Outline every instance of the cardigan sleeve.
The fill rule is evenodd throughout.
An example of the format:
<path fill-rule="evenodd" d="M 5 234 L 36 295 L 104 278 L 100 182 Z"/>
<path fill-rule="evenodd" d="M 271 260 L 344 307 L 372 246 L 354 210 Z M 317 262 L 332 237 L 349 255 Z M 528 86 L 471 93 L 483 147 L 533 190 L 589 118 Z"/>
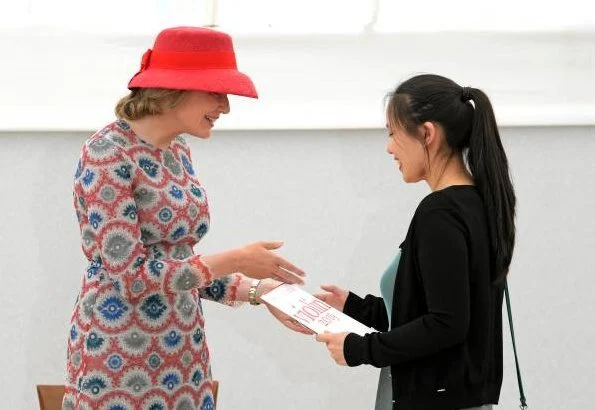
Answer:
<path fill-rule="evenodd" d="M 371 327 L 379 331 L 387 331 L 389 326 L 388 317 L 384 301 L 382 298 L 371 295 L 368 295 L 363 298 L 350 291 L 343 310 L 342 312 L 369 327 Z"/>
<path fill-rule="evenodd" d="M 470 319 L 470 303 L 468 273 L 468 249 L 465 229 L 451 213 L 443 209 L 436 209 L 419 215 L 416 221 L 415 238 L 413 242 L 413 250 L 417 263 L 427 305 L 427 313 L 388 332 L 368 334 L 362 337 L 352 333 L 347 336 L 344 345 L 344 354 L 348 365 L 353 366 L 368 364 L 378 367 L 397 364 L 428 355 L 462 342 L 466 338 Z"/>

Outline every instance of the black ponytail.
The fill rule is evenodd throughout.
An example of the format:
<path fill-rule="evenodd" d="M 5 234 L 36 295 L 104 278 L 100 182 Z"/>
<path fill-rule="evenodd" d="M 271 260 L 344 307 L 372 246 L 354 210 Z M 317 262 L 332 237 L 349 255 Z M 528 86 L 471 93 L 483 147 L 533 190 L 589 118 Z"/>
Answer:
<path fill-rule="evenodd" d="M 468 87 L 468 94 L 474 105 L 473 116 L 468 148 L 466 158 L 469 168 L 484 199 L 487 213 L 491 242 L 494 249 L 496 272 L 495 282 L 501 282 L 506 278 L 512 258 L 515 241 L 515 212 L 516 198 L 510 177 L 507 157 L 503 148 L 491 102 L 485 93 L 478 89 Z"/>

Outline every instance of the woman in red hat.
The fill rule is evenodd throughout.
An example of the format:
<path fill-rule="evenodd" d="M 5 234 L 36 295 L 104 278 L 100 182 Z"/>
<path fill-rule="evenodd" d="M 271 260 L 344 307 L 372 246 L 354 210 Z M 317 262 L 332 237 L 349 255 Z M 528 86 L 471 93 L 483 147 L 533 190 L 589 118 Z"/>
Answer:
<path fill-rule="evenodd" d="M 227 94 L 258 98 L 250 78 L 237 70 L 231 37 L 223 33 L 203 28 L 180 27 L 163 30 L 158 36 L 153 48 L 143 55 L 140 71 L 129 82 L 130 94 L 120 100 L 116 108 L 117 120 L 94 134 L 84 144 L 75 177 L 74 202 L 82 236 L 82 249 L 89 262 L 71 319 L 68 346 L 67 381 L 63 409 L 213 409 L 213 401 L 209 353 L 205 338 L 201 299 L 207 299 L 230 305 L 245 301 L 258 305 L 261 296 L 280 282 L 301 283 L 304 272 L 272 251 L 282 246 L 282 242 L 260 242 L 212 255 L 197 255 L 192 248 L 209 230 L 209 210 L 206 195 L 193 167 L 190 150 L 181 135 L 185 133 L 207 139 L 219 116 L 230 112 Z M 272 313 L 288 327 L 305 332 L 280 313 L 271 309 Z"/>

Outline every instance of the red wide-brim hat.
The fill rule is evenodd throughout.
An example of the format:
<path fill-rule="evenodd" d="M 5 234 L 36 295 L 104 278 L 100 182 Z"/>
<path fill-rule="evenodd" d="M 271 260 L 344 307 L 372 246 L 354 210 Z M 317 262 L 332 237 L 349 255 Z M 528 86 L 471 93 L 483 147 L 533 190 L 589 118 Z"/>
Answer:
<path fill-rule="evenodd" d="M 140 71 L 131 79 L 128 85 L 128 89 L 143 88 L 161 88 L 185 90 L 196 90 L 258 98 L 257 92 L 251 79 L 245 74 L 238 71 L 231 37 L 223 32 L 205 28 L 189 27 L 176 27 L 163 30 L 157 37 L 153 48 L 146 51 L 142 58 Z"/>

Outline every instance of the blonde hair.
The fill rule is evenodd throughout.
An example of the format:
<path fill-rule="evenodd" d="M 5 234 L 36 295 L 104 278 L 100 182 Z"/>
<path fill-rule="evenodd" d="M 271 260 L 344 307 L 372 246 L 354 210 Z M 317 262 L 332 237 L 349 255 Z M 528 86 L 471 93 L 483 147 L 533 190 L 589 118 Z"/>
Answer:
<path fill-rule="evenodd" d="M 161 88 L 138 88 L 131 90 L 130 93 L 119 100 L 115 108 L 116 116 L 121 119 L 128 120 L 137 120 L 147 116 L 162 114 L 169 110 L 176 108 L 182 101 L 188 92 L 185 90 L 177 90 Z"/>

